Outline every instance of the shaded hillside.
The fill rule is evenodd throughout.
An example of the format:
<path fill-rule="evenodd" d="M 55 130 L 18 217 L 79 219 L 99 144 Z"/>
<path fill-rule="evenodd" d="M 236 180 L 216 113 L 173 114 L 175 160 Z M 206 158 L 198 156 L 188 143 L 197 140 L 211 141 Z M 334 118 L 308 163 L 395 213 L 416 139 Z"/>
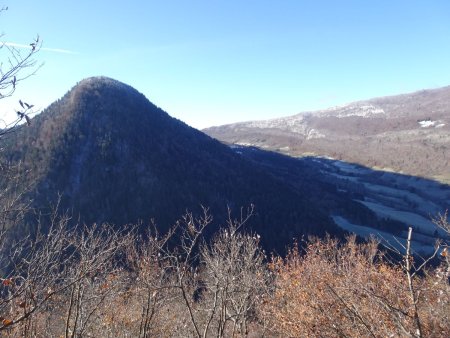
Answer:
<path fill-rule="evenodd" d="M 323 211 L 332 216 L 334 220 L 341 228 L 367 238 L 371 235 L 375 235 L 384 243 L 388 242 L 399 250 L 403 250 L 401 244 L 406 242 L 408 227 L 413 227 L 414 231 L 413 250 L 428 254 L 434 250 L 436 238 L 450 238 L 431 221 L 439 214 L 444 214 L 450 205 L 450 186 L 432 180 L 400 174 L 375 170 L 355 164 L 326 158 L 312 157 L 295 158 L 278 153 L 261 150 L 255 147 L 233 146 L 234 150 L 242 156 L 249 159 L 262 166 L 296 190 L 301 185 L 305 186 L 309 183 L 310 199 L 321 205 Z M 314 194 L 314 191 L 320 191 L 319 195 Z"/>
<path fill-rule="evenodd" d="M 82 81 L 33 120 L 30 127 L 24 127 L 6 140 L 3 158 L 16 163 L 23 160 L 23 166 L 28 172 L 22 179 L 22 186 L 32 186 L 26 198 L 31 198 L 37 211 L 48 210 L 49 205 L 55 204 L 61 193 L 60 211 L 67 210 L 84 223 L 109 222 L 119 225 L 154 219 L 161 229 L 165 229 L 176 221 L 187 209 L 198 212 L 201 205 L 209 207 L 214 215 L 226 216 L 226 207 L 230 206 L 238 214 L 240 206 L 256 205 L 256 216 L 251 220 L 255 230 L 261 234 L 266 245 L 271 248 L 282 248 L 294 238 L 306 234 L 341 233 L 327 214 L 321 210 L 319 187 L 311 193 L 310 184 L 300 184 L 294 188 L 277 178 L 255 163 L 243 158 L 221 143 L 173 118 L 147 100 L 144 96 L 125 84 L 106 78 L 91 78 Z"/>
<path fill-rule="evenodd" d="M 415 93 L 362 101 L 343 106 L 315 112 L 307 112 L 288 117 L 269 120 L 245 122 L 210 128 L 203 130 L 209 135 L 230 144 L 251 145 L 266 149 L 278 151 L 293 156 L 317 155 L 330 157 L 348 162 L 357 163 L 374 168 L 388 169 L 409 174 L 434 178 L 450 183 L 450 86 L 441 89 L 420 91 Z"/>

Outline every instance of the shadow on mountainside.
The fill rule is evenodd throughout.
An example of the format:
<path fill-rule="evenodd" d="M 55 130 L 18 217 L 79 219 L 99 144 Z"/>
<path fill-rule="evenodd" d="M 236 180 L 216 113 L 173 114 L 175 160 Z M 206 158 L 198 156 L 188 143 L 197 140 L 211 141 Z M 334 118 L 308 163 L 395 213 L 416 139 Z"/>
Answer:
<path fill-rule="evenodd" d="M 409 225 L 414 228 L 415 247 L 417 251 L 428 251 L 433 248 L 436 238 L 441 238 L 446 235 L 431 221 L 439 214 L 443 214 L 450 205 L 450 186 L 428 179 L 392 172 L 376 170 L 356 164 L 328 158 L 316 157 L 311 156 L 299 158 L 295 158 L 278 153 L 259 149 L 254 147 L 232 146 L 235 151 L 245 157 L 263 166 L 274 175 L 302 193 L 308 193 L 310 199 L 315 200 L 322 210 L 332 217 L 335 223 L 343 229 L 367 238 L 371 234 L 377 235 L 382 241 L 387 241 L 398 248 L 397 240 L 404 243 Z"/>

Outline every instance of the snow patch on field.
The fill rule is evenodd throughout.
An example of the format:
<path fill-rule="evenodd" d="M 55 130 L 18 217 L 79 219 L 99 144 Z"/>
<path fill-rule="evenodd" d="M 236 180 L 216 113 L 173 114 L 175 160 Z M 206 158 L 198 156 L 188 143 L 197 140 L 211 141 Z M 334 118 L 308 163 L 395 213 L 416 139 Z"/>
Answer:
<path fill-rule="evenodd" d="M 405 251 L 406 238 L 397 237 L 392 234 L 369 227 L 365 226 L 357 225 L 350 222 L 346 219 L 340 216 L 332 216 L 333 220 L 338 226 L 347 231 L 352 232 L 359 236 L 363 237 L 367 239 L 373 236 L 379 240 L 383 245 L 393 247 L 401 252 Z M 432 253 L 434 248 L 433 246 L 425 243 L 412 240 L 411 245 L 413 252 L 422 253 Z"/>
<path fill-rule="evenodd" d="M 307 134 L 306 140 L 312 139 L 323 138 L 325 137 L 325 134 L 319 132 L 318 130 L 314 129 L 310 129 Z"/>
<path fill-rule="evenodd" d="M 238 142 L 234 144 L 237 144 L 235 145 L 246 146 L 255 146 L 254 144 L 245 142 Z"/>
<path fill-rule="evenodd" d="M 402 199 L 406 202 L 414 203 L 418 206 L 415 208 L 423 213 L 429 213 L 436 214 L 442 210 L 435 204 L 431 202 L 427 199 L 425 199 L 418 195 L 409 191 L 399 188 L 394 188 L 387 186 L 364 182 L 364 187 L 372 192 L 382 196 L 389 196 L 397 198 Z"/>
<path fill-rule="evenodd" d="M 421 128 L 430 128 L 432 127 L 437 128 L 441 128 L 445 126 L 445 123 L 442 123 L 442 121 L 424 120 L 420 120 L 422 121 L 418 121 L 418 125 L 419 124 Z"/>
<path fill-rule="evenodd" d="M 413 213 L 394 209 L 379 203 L 357 200 L 359 202 L 367 207 L 376 213 L 379 217 L 388 218 L 402 222 L 406 225 L 411 226 L 415 229 L 420 229 L 420 232 L 429 235 L 433 236 L 435 231 L 440 231 L 436 225 L 429 220 L 420 215 Z"/>
<path fill-rule="evenodd" d="M 422 128 L 426 128 L 434 126 L 436 123 L 436 121 L 427 120 L 423 120 L 418 122 L 419 124 Z"/>
<path fill-rule="evenodd" d="M 354 182 L 359 182 L 359 177 L 352 176 L 342 175 L 335 173 L 325 171 L 321 170 L 321 171 L 323 174 L 332 176 L 337 178 L 341 180 L 346 180 Z"/>

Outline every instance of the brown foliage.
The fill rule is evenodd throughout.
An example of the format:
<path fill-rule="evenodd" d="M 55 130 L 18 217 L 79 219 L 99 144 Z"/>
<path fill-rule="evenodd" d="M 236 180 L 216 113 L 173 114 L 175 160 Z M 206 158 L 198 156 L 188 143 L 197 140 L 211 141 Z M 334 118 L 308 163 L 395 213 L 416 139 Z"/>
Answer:
<path fill-rule="evenodd" d="M 377 249 L 377 243 L 357 244 L 354 237 L 350 237 L 346 243 L 340 246 L 335 240 L 315 241 L 307 245 L 305 256 L 301 256 L 297 249 L 292 249 L 286 259 L 275 258 L 270 265 L 276 276 L 274 293 L 266 302 L 261 312 L 269 319 L 273 330 L 284 336 L 295 337 L 305 336 L 326 337 L 388 337 L 419 336 L 414 317 L 414 308 L 402 266 L 389 264 L 384 261 Z M 417 303 L 423 336 L 444 337 L 450 332 L 450 324 L 447 319 L 450 310 L 449 287 L 447 279 L 428 272 L 424 277 L 418 277 L 413 280 L 417 296 Z"/>
<path fill-rule="evenodd" d="M 150 232 L 143 240 L 131 232 L 119 232 L 108 226 L 66 229 L 66 219 L 56 220 L 47 234 L 19 241 L 1 261 L 12 260 L 10 273 L 0 276 L 0 332 L 6 336 L 67 337 L 94 336 L 117 337 L 238 337 L 269 335 L 279 337 L 448 337 L 450 330 L 448 318 L 450 307 L 449 269 L 446 256 L 442 256 L 442 264 L 433 270 L 421 265 L 415 271 L 413 258 L 405 254 L 405 261 L 396 264 L 388 262 L 378 248 L 378 243 L 358 244 L 353 236 L 344 244 L 330 238 L 310 241 L 302 254 L 294 247 L 285 258 L 275 257 L 267 264 L 257 235 L 249 235 L 238 231 L 247 218 L 232 220 L 208 243 L 203 239 L 203 231 L 212 220 L 206 209 L 201 218 L 188 214 L 165 236 Z"/>

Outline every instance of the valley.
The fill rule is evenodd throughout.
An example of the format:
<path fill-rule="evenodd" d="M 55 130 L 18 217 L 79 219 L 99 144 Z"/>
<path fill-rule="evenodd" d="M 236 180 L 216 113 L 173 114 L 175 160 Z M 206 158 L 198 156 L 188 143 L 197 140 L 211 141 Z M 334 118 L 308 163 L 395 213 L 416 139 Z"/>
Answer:
<path fill-rule="evenodd" d="M 450 205 L 450 87 L 446 87 L 396 96 L 377 98 L 319 111 L 307 112 L 283 118 L 244 122 L 208 128 L 203 131 L 239 150 L 247 147 L 276 152 L 296 159 L 300 163 L 308 163 L 309 171 L 318 173 L 313 179 L 336 187 L 336 194 L 343 198 L 348 198 L 371 211 L 375 219 L 350 219 L 356 215 L 346 217 L 331 209 L 327 211 L 339 227 L 362 236 L 376 235 L 391 245 L 398 247 L 398 241 L 405 242 L 407 226 L 413 226 L 417 250 L 431 252 L 437 237 L 442 235 L 431 220 L 440 213 L 444 213 Z M 376 225 L 376 220 L 392 220 L 389 226 Z M 351 206 L 352 213 L 359 213 Z"/>
<path fill-rule="evenodd" d="M 346 194 L 361 195 L 354 199 L 375 213 L 376 217 L 380 219 L 389 219 L 404 225 L 398 229 L 386 228 L 382 230 L 371 227 L 370 223 L 354 224 L 340 216 L 334 214 L 333 219 L 338 226 L 363 237 L 375 236 L 386 246 L 391 246 L 402 252 L 406 242 L 407 234 L 407 227 L 411 226 L 413 230 L 413 237 L 412 248 L 423 256 L 430 255 L 433 251 L 437 238 L 447 238 L 445 233 L 435 225 L 432 221 L 439 213 L 443 213 L 450 204 L 450 187 L 429 180 L 386 172 L 375 171 L 356 165 L 323 159 L 313 159 L 323 169 L 319 169 L 325 179 L 335 183 L 339 193 Z"/>
<path fill-rule="evenodd" d="M 322 157 L 307 157 L 295 158 L 281 154 L 262 150 L 254 147 L 238 146 L 231 146 L 236 152 L 259 163 L 286 182 L 294 187 L 298 181 L 305 180 L 314 182 L 316 187 L 321 186 L 319 197 L 322 201 L 321 206 L 333 219 L 340 228 L 366 238 L 372 235 L 376 237 L 387 246 L 393 246 L 402 251 L 401 245 L 405 244 L 408 227 L 413 227 L 413 249 L 418 253 L 426 255 L 432 252 L 437 238 L 448 239 L 445 233 L 435 225 L 432 221 L 437 215 L 445 213 L 450 203 L 450 186 L 432 180 L 391 172 L 376 170 L 359 165 Z M 311 196 L 316 194 L 313 186 L 309 191 Z"/>

